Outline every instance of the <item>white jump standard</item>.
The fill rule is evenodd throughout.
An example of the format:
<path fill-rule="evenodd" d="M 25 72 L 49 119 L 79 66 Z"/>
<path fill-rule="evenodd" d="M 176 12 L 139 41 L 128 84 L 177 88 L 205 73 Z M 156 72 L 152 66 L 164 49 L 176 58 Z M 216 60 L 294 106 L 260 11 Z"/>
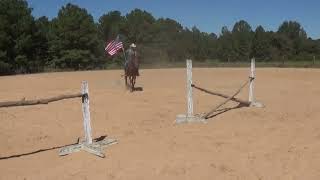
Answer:
<path fill-rule="evenodd" d="M 198 122 L 207 122 L 206 120 L 215 112 L 221 107 L 225 104 L 230 101 L 234 101 L 239 103 L 239 106 L 256 107 L 263 107 L 265 106 L 261 103 L 255 101 L 253 90 L 254 90 L 255 70 L 255 61 L 253 58 L 251 61 L 251 69 L 249 79 L 244 83 L 241 86 L 233 95 L 229 96 L 221 93 L 208 90 L 200 87 L 192 83 L 192 62 L 191 60 L 187 60 L 187 102 L 188 108 L 187 115 L 178 115 L 176 119 L 176 123 Z M 226 100 L 221 103 L 217 105 L 211 110 L 203 115 L 195 115 L 194 116 L 193 111 L 193 110 L 192 87 L 206 93 L 226 98 Z M 241 91 L 249 82 L 249 100 L 247 101 L 236 98 L 235 96 L 239 94 Z"/>
<path fill-rule="evenodd" d="M 193 107 L 192 84 L 192 60 L 188 59 L 187 61 L 186 59 L 187 67 L 187 113 L 186 115 L 184 114 L 177 115 L 176 119 L 176 123 L 191 122 L 201 122 L 205 123 L 207 121 L 199 115 L 194 115 L 193 112 Z"/>
<path fill-rule="evenodd" d="M 59 155 L 63 156 L 68 154 L 82 150 L 89 152 L 100 157 L 105 157 L 102 151 L 104 147 L 113 144 L 117 143 L 117 141 L 113 139 L 100 138 L 93 142 L 92 138 L 91 129 L 90 119 L 89 102 L 88 84 L 85 80 L 82 83 L 82 92 L 74 94 L 65 94 L 48 98 L 37 99 L 33 100 L 27 100 L 24 98 L 19 101 L 12 101 L 0 102 L 0 108 L 4 108 L 20 106 L 29 106 L 43 104 L 49 104 L 49 103 L 67 99 L 82 98 L 82 103 L 84 132 L 84 142 L 78 142 L 75 144 L 64 147 L 59 151 Z"/>
<path fill-rule="evenodd" d="M 78 152 L 82 150 L 93 154 L 100 157 L 104 158 L 105 156 L 103 152 L 103 148 L 113 144 L 117 143 L 117 141 L 113 139 L 109 139 L 107 138 L 100 141 L 97 141 L 93 142 L 92 138 L 91 127 L 90 118 L 89 103 L 89 99 L 88 84 L 85 80 L 82 84 L 82 104 L 83 116 L 84 124 L 83 122 L 84 128 L 84 141 L 77 144 L 64 147 L 59 151 L 59 155 L 62 156 L 67 155 L 74 152 Z"/>
<path fill-rule="evenodd" d="M 255 58 L 251 59 L 251 68 L 249 89 L 249 97 L 250 107 L 257 107 L 261 108 L 265 106 L 262 103 L 255 101 L 254 94 L 254 88 L 255 72 L 255 59 L 253 59 Z"/>

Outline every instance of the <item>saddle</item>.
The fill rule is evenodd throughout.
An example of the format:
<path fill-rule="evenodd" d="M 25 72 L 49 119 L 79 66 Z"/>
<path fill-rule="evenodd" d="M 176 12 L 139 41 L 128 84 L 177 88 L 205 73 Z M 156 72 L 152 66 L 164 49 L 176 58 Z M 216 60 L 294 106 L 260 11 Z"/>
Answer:
<path fill-rule="evenodd" d="M 139 65 L 133 62 L 134 61 L 129 61 L 126 67 L 125 68 L 125 75 L 128 76 L 137 76 L 141 75 L 139 73 Z"/>

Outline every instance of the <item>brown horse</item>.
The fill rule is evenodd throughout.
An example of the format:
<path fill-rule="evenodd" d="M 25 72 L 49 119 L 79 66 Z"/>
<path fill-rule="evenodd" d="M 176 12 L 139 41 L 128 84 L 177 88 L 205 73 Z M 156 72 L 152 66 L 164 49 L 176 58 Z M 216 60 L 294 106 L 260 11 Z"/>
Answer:
<path fill-rule="evenodd" d="M 135 88 L 136 78 L 138 75 L 139 77 L 139 65 L 138 58 L 136 56 L 131 60 L 129 60 L 127 66 L 125 68 L 125 84 L 127 88 L 130 88 L 130 91 L 133 92 Z M 130 83 L 128 86 L 128 77 L 129 79 L 129 83 Z"/>

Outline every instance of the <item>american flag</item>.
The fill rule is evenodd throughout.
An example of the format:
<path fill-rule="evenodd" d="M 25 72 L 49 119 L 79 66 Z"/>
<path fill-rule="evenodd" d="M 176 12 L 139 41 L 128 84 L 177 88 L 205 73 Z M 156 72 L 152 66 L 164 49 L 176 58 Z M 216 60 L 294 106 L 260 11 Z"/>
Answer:
<path fill-rule="evenodd" d="M 123 49 L 123 43 L 119 40 L 119 36 L 118 35 L 116 39 L 109 42 L 105 48 L 105 51 L 112 56 L 118 52 L 118 50 Z"/>

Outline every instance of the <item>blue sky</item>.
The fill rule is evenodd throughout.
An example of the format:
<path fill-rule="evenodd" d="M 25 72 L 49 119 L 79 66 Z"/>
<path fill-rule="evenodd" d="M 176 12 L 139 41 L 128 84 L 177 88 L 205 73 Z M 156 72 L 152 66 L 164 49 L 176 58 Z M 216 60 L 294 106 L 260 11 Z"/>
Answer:
<path fill-rule="evenodd" d="M 235 22 L 242 19 L 248 21 L 254 30 L 257 25 L 261 25 L 267 30 L 271 30 L 276 31 L 279 25 L 286 20 L 295 20 L 301 23 L 309 36 L 315 39 L 320 39 L 320 0 L 227 0 L 183 0 L 179 1 L 169 0 L 27 0 L 29 4 L 33 9 L 33 15 L 37 17 L 45 15 L 50 18 L 56 17 L 60 7 L 70 2 L 78 5 L 83 8 L 86 8 L 91 15 L 97 20 L 103 14 L 113 10 L 118 10 L 124 15 L 134 9 L 139 8 L 147 11 L 153 14 L 156 18 L 163 17 L 173 18 L 186 27 L 197 26 L 201 31 L 212 32 L 219 34 L 222 27 L 226 25 L 230 30 Z"/>

